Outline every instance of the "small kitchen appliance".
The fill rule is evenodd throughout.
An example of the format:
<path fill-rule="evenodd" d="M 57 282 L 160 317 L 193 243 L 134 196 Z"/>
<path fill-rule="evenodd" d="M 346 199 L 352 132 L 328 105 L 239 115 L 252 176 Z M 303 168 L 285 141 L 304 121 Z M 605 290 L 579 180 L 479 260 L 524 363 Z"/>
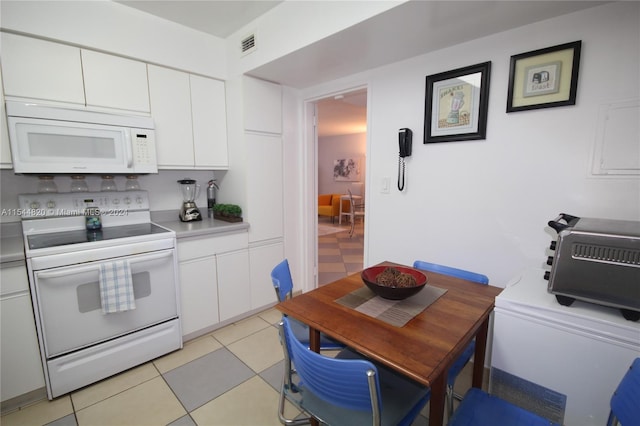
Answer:
<path fill-rule="evenodd" d="M 554 252 L 553 256 L 548 257 L 547 264 L 551 266 L 551 270 L 545 273 L 545 279 L 549 280 L 548 291 L 556 296 L 558 303 L 568 307 L 577 299 L 588 302 L 620 309 L 626 319 L 636 321 L 640 320 L 640 222 L 607 219 L 583 218 L 563 213 L 547 224 L 558 233 L 558 240 L 552 242 L 550 247 Z"/>
<path fill-rule="evenodd" d="M 197 221 L 202 221 L 202 216 L 195 202 L 195 200 L 199 194 L 200 186 L 196 183 L 195 179 L 186 179 L 178 180 L 182 194 L 183 199 L 183 203 L 179 213 L 180 220 L 184 222 Z"/>

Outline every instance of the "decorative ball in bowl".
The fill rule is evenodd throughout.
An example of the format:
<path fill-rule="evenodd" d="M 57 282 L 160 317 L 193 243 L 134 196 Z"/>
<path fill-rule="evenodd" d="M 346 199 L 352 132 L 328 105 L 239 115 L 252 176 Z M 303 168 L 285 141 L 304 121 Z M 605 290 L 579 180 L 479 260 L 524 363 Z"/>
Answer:
<path fill-rule="evenodd" d="M 373 266 L 362 271 L 361 276 L 367 287 L 382 298 L 396 300 L 401 300 L 409 297 L 419 292 L 425 287 L 427 279 L 424 273 L 412 268 L 396 266 Z"/>

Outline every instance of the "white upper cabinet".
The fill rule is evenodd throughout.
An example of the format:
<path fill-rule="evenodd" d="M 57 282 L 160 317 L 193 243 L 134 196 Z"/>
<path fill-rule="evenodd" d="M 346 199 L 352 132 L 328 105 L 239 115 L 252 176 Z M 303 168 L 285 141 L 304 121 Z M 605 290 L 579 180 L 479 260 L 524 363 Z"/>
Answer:
<path fill-rule="evenodd" d="M 4 92 L 2 88 L 2 74 L 0 71 L 0 168 L 4 169 L 8 169 L 12 168 L 12 162 L 7 122 L 5 111 L 5 107 Z"/>
<path fill-rule="evenodd" d="M 151 114 L 155 124 L 157 160 L 159 167 L 170 168 L 186 168 L 194 166 L 194 158 L 192 125 L 189 74 L 157 66 L 148 65 L 149 88 L 150 94 Z"/>
<path fill-rule="evenodd" d="M 224 82 L 194 75 L 190 75 L 194 146 L 195 162 L 196 166 L 223 169 L 228 168 L 228 158 L 226 112 L 225 86 Z"/>
<path fill-rule="evenodd" d="M 151 112 L 156 128 L 156 145 L 158 160 L 158 167 L 162 169 L 228 169 L 225 86 L 223 82 L 161 67 L 148 65 Z"/>
<path fill-rule="evenodd" d="M 6 96 L 34 99 L 141 112 L 150 112 L 146 64 L 142 62 L 62 44 L 12 34 L 2 33 L 2 66 Z"/>
<path fill-rule="evenodd" d="M 79 48 L 11 34 L 2 33 L 1 37 L 2 45 L 2 68 L 4 81 L 5 95 L 79 104 L 85 105 L 81 57 Z"/>
<path fill-rule="evenodd" d="M 146 112 L 150 111 L 146 64 L 142 62 L 82 49 L 82 62 L 87 106 L 96 106 L 135 111 Z"/>
<path fill-rule="evenodd" d="M 245 130 L 260 132 L 282 134 L 282 90 L 280 85 L 249 77 L 243 77 L 243 100 L 244 108 Z"/>

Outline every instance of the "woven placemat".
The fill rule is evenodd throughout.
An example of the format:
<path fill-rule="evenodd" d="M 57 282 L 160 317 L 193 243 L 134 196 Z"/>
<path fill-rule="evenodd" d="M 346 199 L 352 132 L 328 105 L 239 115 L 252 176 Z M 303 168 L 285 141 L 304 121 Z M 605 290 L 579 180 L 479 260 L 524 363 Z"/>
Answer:
<path fill-rule="evenodd" d="M 385 299 L 377 295 L 367 287 L 360 288 L 336 300 L 336 302 L 342 305 L 353 309 L 366 315 L 370 316 L 397 327 L 402 327 L 413 318 L 446 293 L 446 289 L 430 286 L 426 286 L 422 291 L 404 300 L 393 300 Z"/>

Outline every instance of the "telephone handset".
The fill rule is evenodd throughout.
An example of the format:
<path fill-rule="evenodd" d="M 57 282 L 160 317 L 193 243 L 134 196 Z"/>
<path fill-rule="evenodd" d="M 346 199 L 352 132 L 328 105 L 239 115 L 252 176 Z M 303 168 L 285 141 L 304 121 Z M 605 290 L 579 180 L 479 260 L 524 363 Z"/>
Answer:
<path fill-rule="evenodd" d="M 401 128 L 403 129 L 399 129 L 399 156 L 403 158 L 411 155 L 412 151 L 412 133 L 411 129 L 405 128 Z"/>
<path fill-rule="evenodd" d="M 398 176 L 398 188 L 401 192 L 404 188 L 404 179 L 405 165 L 404 158 L 410 156 L 412 152 L 412 133 L 411 129 L 407 128 L 400 128 L 399 131 L 399 153 Z"/>

